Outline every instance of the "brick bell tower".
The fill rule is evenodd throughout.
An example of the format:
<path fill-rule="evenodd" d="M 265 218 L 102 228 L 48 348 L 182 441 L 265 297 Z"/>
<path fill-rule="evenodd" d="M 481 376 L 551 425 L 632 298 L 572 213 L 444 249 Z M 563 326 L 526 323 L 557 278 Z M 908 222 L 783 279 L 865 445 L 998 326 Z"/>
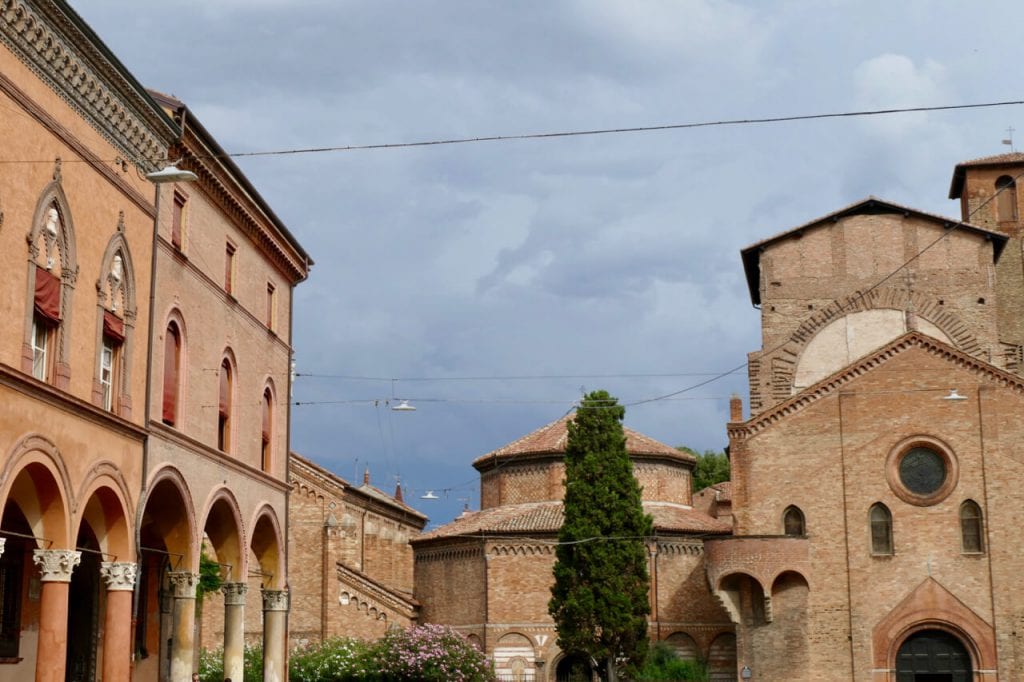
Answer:
<path fill-rule="evenodd" d="M 1014 367 L 1019 374 L 1024 370 L 1024 218 L 1020 187 L 1024 181 L 1024 153 L 1012 152 L 963 162 L 955 166 L 949 193 L 950 199 L 960 199 L 962 221 L 1007 235 L 1010 239 L 996 265 L 996 295 L 998 334 L 1006 354 L 1008 367 Z"/>

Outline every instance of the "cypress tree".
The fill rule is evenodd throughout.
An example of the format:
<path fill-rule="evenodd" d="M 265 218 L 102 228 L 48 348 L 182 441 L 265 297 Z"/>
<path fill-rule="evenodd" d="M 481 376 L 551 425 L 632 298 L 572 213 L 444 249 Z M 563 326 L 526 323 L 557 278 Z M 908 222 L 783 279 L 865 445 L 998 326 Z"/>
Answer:
<path fill-rule="evenodd" d="M 617 680 L 617 662 L 630 671 L 642 665 L 648 647 L 647 628 L 649 580 L 645 539 L 652 535 L 652 519 L 642 510 L 640 486 L 634 477 L 622 425 L 625 409 L 605 391 L 595 391 L 586 396 L 569 424 L 565 460 L 566 469 L 563 525 L 560 530 L 549 611 L 556 623 L 559 647 L 567 654 L 582 654 L 599 663 L 610 682 Z"/>

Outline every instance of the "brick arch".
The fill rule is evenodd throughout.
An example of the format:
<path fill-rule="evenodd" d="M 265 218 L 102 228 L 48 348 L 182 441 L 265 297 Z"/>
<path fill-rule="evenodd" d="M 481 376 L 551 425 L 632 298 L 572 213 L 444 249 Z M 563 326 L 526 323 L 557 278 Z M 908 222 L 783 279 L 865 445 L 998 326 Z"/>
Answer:
<path fill-rule="evenodd" d="M 21 437 L 8 452 L 5 465 L 0 476 L 0 502 L 13 501 L 21 510 L 35 535 L 51 541 L 53 549 L 72 548 L 74 544 L 70 533 L 71 517 L 76 505 L 67 469 L 56 444 L 38 433 L 30 433 Z"/>
<path fill-rule="evenodd" d="M 139 504 L 140 511 L 136 518 L 136 537 L 140 538 L 150 505 L 157 498 L 155 504 L 169 503 L 181 505 L 176 511 L 169 507 L 164 507 L 154 517 L 160 524 L 153 530 L 161 536 L 168 553 L 181 555 L 180 565 L 175 565 L 175 570 L 199 570 L 198 550 L 199 536 L 194 505 L 187 482 L 179 470 L 175 466 L 165 465 L 152 474 Z"/>
<path fill-rule="evenodd" d="M 129 561 L 135 558 L 134 510 L 129 489 L 123 473 L 113 462 L 103 461 L 96 464 L 90 471 L 80 487 L 75 499 L 83 501 L 75 524 L 78 528 L 82 522 L 88 523 L 100 541 L 100 547 L 103 551 L 117 555 L 116 561 Z"/>
<path fill-rule="evenodd" d="M 922 630 L 941 630 L 956 636 L 970 653 L 974 670 L 995 670 L 997 666 L 994 628 L 932 577 L 928 577 L 883 619 L 872 630 L 872 652 L 873 666 L 877 669 L 895 670 L 896 656 L 900 646 L 912 635 Z"/>
<path fill-rule="evenodd" d="M 253 553 L 264 578 L 263 588 L 267 589 L 282 590 L 287 585 L 285 566 L 284 546 L 282 540 L 283 536 L 279 520 L 275 511 L 269 504 L 264 504 L 255 513 L 249 527 L 251 531 L 248 543 L 248 547 Z"/>
<path fill-rule="evenodd" d="M 934 325 L 947 336 L 958 350 L 977 356 L 981 353 L 982 347 L 971 327 L 963 322 L 960 317 L 939 305 L 933 297 L 916 291 L 909 294 L 905 289 L 890 287 L 880 287 L 865 294 L 856 292 L 827 306 L 808 317 L 773 355 L 771 368 L 773 392 L 777 399 L 788 398 L 795 378 L 797 365 L 804 350 L 819 332 L 832 323 L 850 314 L 875 310 L 906 310 L 912 307 L 915 315 Z"/>
<path fill-rule="evenodd" d="M 134 561 L 136 555 L 131 530 L 134 525 L 124 499 L 118 490 L 114 479 L 105 477 L 95 480 L 96 484 L 84 500 L 80 514 L 77 519 L 75 534 L 76 538 L 83 526 L 87 526 L 98 543 L 98 548 L 106 554 L 106 559 L 114 561 Z"/>
<path fill-rule="evenodd" d="M 233 582 L 244 582 L 247 576 L 248 566 L 248 554 L 245 550 L 244 540 L 246 536 L 245 527 L 242 521 L 240 507 L 232 491 L 224 485 L 212 490 L 204 507 L 200 529 L 209 538 L 218 563 L 230 566 L 226 580 Z"/>

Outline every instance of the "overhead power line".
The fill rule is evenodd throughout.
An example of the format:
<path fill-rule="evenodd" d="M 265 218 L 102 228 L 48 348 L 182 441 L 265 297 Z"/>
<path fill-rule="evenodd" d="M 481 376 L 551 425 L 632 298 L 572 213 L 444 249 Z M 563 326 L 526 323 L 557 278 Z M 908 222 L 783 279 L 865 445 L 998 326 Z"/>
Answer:
<path fill-rule="evenodd" d="M 634 126 L 594 129 L 450 138 L 418 141 L 311 147 L 201 155 L 195 155 L 199 159 L 258 157 L 338 152 L 426 147 L 487 142 L 495 142 L 651 132 L 727 126 L 755 125 L 830 119 L 866 117 L 901 114 L 1002 107 L 1024 104 L 1024 100 L 1003 101 L 963 104 L 893 108 L 779 116 L 729 119 L 644 126 Z M 0 159 L 0 163 L 52 163 L 53 159 Z M 113 159 L 69 159 L 64 162 L 113 162 Z"/>
<path fill-rule="evenodd" d="M 234 158 L 366 150 L 388 149 L 536 139 L 542 139 L 662 131 L 724 126 L 731 126 L 790 122 L 837 118 L 849 118 L 921 112 L 929 112 L 998 107 L 1024 104 L 1024 100 L 924 107 L 913 107 L 769 117 L 735 119 L 645 126 L 504 135 L 495 135 L 410 142 L 388 143 L 302 148 L 282 150 L 244 152 L 225 154 Z"/>

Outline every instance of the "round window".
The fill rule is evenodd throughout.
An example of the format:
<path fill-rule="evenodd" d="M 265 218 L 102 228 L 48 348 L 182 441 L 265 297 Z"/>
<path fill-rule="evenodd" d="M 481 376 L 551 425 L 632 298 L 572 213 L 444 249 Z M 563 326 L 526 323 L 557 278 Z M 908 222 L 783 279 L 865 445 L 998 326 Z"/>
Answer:
<path fill-rule="evenodd" d="M 905 439 L 891 449 L 886 461 L 886 478 L 892 491 L 903 501 L 920 506 L 929 506 L 941 502 L 955 489 L 959 476 L 959 468 L 957 459 L 948 446 L 937 439 L 926 435 L 917 435 Z"/>
<path fill-rule="evenodd" d="M 901 459 L 899 465 L 899 477 L 901 482 L 908 490 L 917 495 L 927 496 L 937 492 L 944 484 L 947 474 L 945 459 L 940 454 L 929 448 L 920 446 L 910 449 Z"/>

